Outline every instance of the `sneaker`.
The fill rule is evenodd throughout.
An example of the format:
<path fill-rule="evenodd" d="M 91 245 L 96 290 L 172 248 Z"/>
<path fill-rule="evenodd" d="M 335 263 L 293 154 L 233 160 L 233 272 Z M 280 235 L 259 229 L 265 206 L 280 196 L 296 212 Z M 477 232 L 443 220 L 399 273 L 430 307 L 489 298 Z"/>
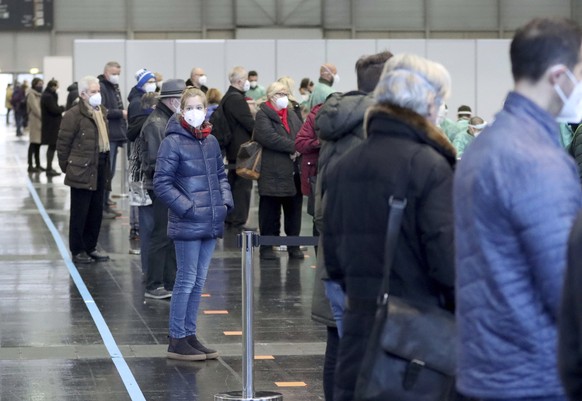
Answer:
<path fill-rule="evenodd" d="M 104 210 L 103 213 L 103 219 L 114 219 L 119 216 L 117 214 L 113 212 L 108 210 Z"/>
<path fill-rule="evenodd" d="M 105 262 L 110 260 L 110 257 L 107 255 L 101 253 L 96 250 L 93 251 L 88 253 L 88 255 L 89 257 L 97 262 Z"/>
<path fill-rule="evenodd" d="M 108 207 L 104 209 L 104 212 L 112 213 L 115 214 L 116 217 L 118 217 L 122 215 L 122 213 L 116 211 L 110 207 Z"/>
<path fill-rule="evenodd" d="M 206 359 L 214 359 L 218 358 L 219 354 L 218 351 L 206 347 L 197 339 L 196 335 L 191 335 L 186 337 L 188 344 L 197 350 L 202 352 L 206 355 Z"/>
<path fill-rule="evenodd" d="M 157 299 L 164 299 L 169 298 L 172 296 L 172 292 L 167 290 L 162 286 L 157 288 L 153 290 L 147 290 L 147 288 L 144 295 L 146 298 Z"/>
<path fill-rule="evenodd" d="M 93 259 L 85 252 L 81 252 L 72 256 L 72 259 L 75 264 L 87 264 L 92 263 Z"/>
<path fill-rule="evenodd" d="M 169 344 L 167 352 L 167 358 L 170 359 L 190 361 L 199 361 L 206 360 L 206 354 L 192 347 L 188 342 L 186 338 L 175 338 L 169 337 Z"/>

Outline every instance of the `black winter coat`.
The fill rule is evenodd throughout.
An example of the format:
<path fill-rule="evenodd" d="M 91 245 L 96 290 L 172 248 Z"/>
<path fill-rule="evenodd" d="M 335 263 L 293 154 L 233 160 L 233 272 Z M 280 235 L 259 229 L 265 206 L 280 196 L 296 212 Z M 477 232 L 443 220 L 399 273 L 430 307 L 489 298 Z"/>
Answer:
<path fill-rule="evenodd" d="M 64 184 L 79 189 L 85 189 L 95 191 L 97 187 L 99 156 L 99 132 L 93 116 L 90 112 L 88 107 L 84 101 L 80 102 L 65 113 L 62 120 L 57 143 L 57 151 L 59 166 L 65 174 Z M 103 106 L 99 106 L 105 118 L 107 113 Z M 110 188 L 109 176 L 106 180 L 106 189 Z M 108 166 L 105 170 L 109 174 L 110 170 Z"/>
<path fill-rule="evenodd" d="M 62 118 L 62 114 L 64 111 L 64 107 L 58 105 L 58 95 L 56 92 L 52 91 L 47 88 L 44 91 L 41 97 L 41 115 L 42 121 L 41 134 L 41 144 L 56 146 L 57 140 Z"/>
<path fill-rule="evenodd" d="M 368 138 L 341 159 L 330 173 L 327 188 L 327 203 L 324 213 L 324 250 L 329 277 L 344 284 L 348 297 L 374 299 L 378 294 L 383 275 L 384 259 L 384 245 L 388 214 L 388 200 L 400 188 L 406 188 L 407 206 L 405 210 L 400 237 L 390 281 L 390 289 L 392 294 L 433 304 L 443 304 L 443 296 L 447 299 L 446 305 L 451 305 L 454 285 L 453 211 L 452 206 L 452 181 L 456 152 L 439 130 L 418 114 L 399 107 L 378 105 L 369 109 L 365 123 Z"/>
<path fill-rule="evenodd" d="M 153 181 L 156 165 L 157 157 L 160 145 L 166 134 L 166 127 L 170 119 L 174 113 L 164 103 L 160 102 L 152 113 L 146 119 L 142 127 L 139 139 L 142 141 L 140 158 L 141 160 L 141 171 L 143 176 L 145 188 L 153 190 Z"/>
<path fill-rule="evenodd" d="M 127 142 L 127 124 L 126 120 L 123 116 L 123 106 L 118 85 L 115 85 L 108 81 L 102 73 L 98 78 L 100 82 L 100 87 L 102 99 L 102 104 L 108 111 L 107 115 L 109 126 L 109 136 L 110 142 Z"/>
<path fill-rule="evenodd" d="M 65 110 L 69 110 L 71 108 L 79 101 L 78 84 L 79 83 L 75 82 L 73 83 L 67 87 L 68 94 L 66 103 Z"/>
<path fill-rule="evenodd" d="M 289 133 L 285 128 L 276 111 L 265 103 L 261 104 L 256 116 L 255 130 L 253 136 L 254 140 L 262 145 L 261 173 L 258 183 L 259 196 L 271 196 L 284 197 L 296 195 L 297 191 L 293 174 L 298 173 L 297 161 L 293 161 L 290 156 L 295 153 L 295 138 L 303 123 L 292 110 L 288 109 L 288 117 Z"/>
<path fill-rule="evenodd" d="M 255 123 L 248 104 L 245 99 L 244 93 L 231 85 L 225 94 L 225 99 L 223 104 L 224 114 L 227 119 L 231 133 L 231 138 L 230 142 L 226 148 L 226 154 L 228 162 L 234 164 L 240 145 L 250 140 L 254 127 Z M 232 96 L 227 95 L 232 94 Z"/>

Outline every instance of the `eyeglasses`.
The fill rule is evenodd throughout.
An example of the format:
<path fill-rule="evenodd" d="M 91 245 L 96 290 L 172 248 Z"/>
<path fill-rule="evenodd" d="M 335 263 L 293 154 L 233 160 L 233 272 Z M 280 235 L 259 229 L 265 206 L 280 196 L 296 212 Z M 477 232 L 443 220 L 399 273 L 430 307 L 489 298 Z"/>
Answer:
<path fill-rule="evenodd" d="M 276 94 L 272 97 L 281 97 L 288 96 L 288 94 L 283 92 L 277 92 L 279 93 L 274 93 Z"/>

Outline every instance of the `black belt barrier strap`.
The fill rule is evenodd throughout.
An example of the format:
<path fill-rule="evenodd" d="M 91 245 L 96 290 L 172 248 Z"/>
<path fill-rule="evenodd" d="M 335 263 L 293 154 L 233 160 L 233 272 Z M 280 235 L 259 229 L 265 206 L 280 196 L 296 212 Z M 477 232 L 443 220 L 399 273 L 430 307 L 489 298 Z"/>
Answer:
<path fill-rule="evenodd" d="M 319 237 L 315 236 L 262 236 L 258 234 L 253 234 L 253 246 L 283 246 L 281 245 L 290 246 L 318 246 L 319 242 Z M 239 248 L 242 246 L 242 234 L 237 234 L 237 241 Z"/>

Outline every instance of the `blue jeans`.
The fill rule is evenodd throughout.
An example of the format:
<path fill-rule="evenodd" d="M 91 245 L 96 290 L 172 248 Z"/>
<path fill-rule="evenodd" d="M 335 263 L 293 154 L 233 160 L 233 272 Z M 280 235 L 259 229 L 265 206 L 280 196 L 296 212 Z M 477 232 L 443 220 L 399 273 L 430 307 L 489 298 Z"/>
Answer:
<path fill-rule="evenodd" d="M 341 338 L 343 334 L 343 316 L 345 308 L 345 295 L 339 283 L 332 280 L 327 279 L 323 281 L 325 289 L 325 293 L 330 303 L 331 308 L 333 317 L 336 323 L 337 328 L 339 337 Z"/>
<path fill-rule="evenodd" d="M 183 338 L 190 335 L 196 334 L 196 321 L 203 287 L 205 283 L 208 270 L 211 259 L 216 243 L 216 239 L 184 241 L 176 240 L 174 242 L 176 251 L 177 271 L 170 308 L 170 320 L 169 325 L 170 337 L 175 338 Z"/>
<path fill-rule="evenodd" d="M 149 253 L 150 241 L 154 226 L 154 218 L 153 205 L 147 206 L 141 206 L 137 207 L 139 215 L 140 239 L 140 246 L 141 268 L 143 274 L 147 274 L 148 270 Z"/>

